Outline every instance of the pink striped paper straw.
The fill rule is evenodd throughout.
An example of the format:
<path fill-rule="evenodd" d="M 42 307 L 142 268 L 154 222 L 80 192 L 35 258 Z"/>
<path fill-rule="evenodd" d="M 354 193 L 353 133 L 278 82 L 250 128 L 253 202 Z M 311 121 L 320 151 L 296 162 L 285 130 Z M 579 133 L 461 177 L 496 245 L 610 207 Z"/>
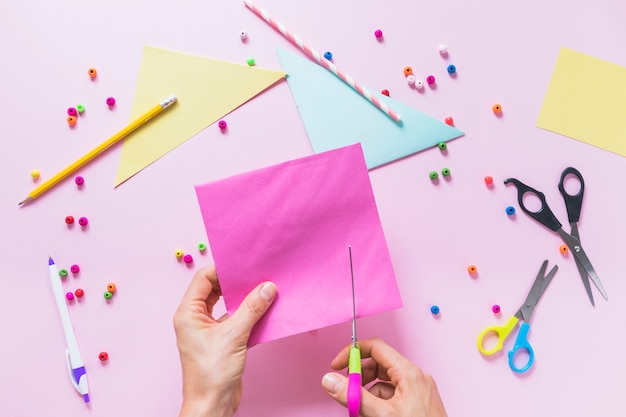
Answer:
<path fill-rule="evenodd" d="M 330 71 L 385 113 L 396 122 L 400 121 L 400 116 L 391 108 L 381 101 L 368 90 L 358 83 L 346 73 L 340 70 L 331 62 L 326 59 L 320 53 L 303 42 L 301 38 L 286 29 L 281 23 L 274 19 L 264 10 L 253 4 L 251 0 L 243 0 L 245 5 L 252 11 L 267 22 L 271 26 L 318 63 Z"/>

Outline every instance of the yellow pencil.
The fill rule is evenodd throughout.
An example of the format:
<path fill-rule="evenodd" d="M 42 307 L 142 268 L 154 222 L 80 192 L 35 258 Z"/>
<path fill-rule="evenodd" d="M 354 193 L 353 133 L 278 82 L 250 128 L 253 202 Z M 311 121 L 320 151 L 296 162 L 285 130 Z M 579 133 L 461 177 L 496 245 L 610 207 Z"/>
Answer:
<path fill-rule="evenodd" d="M 160 113 L 178 100 L 172 95 L 152 108 L 143 115 L 135 120 L 124 128 L 76 161 L 36 188 L 22 201 L 18 205 L 20 206 L 36 198 L 64 179 L 69 175 L 92 160 L 111 146 L 116 143 Z"/>

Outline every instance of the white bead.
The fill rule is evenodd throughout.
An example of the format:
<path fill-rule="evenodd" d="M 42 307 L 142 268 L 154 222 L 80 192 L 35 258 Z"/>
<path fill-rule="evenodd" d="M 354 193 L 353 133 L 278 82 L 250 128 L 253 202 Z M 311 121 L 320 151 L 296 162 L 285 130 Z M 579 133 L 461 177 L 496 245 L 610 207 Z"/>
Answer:
<path fill-rule="evenodd" d="M 440 45 L 439 45 L 438 49 L 440 53 L 440 54 L 444 55 L 447 54 L 447 46 L 442 44 Z"/>
<path fill-rule="evenodd" d="M 416 88 L 421 89 L 424 87 L 424 82 L 421 80 L 416 80 L 415 83 Z"/>
<path fill-rule="evenodd" d="M 246 40 L 248 36 L 247 32 L 242 30 L 240 33 L 240 37 L 242 41 L 245 41 Z"/>
<path fill-rule="evenodd" d="M 415 84 L 416 80 L 414 75 L 409 75 L 406 77 L 407 83 L 411 85 Z"/>

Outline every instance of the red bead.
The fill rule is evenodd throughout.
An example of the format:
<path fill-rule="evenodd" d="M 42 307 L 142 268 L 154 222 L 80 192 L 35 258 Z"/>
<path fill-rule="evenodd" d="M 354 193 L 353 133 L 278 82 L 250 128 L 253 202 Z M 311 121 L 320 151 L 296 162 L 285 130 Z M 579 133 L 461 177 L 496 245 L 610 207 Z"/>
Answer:
<path fill-rule="evenodd" d="M 99 356 L 98 356 L 100 361 L 104 362 L 104 361 L 108 360 L 108 353 L 104 352 L 100 352 Z"/>
<path fill-rule="evenodd" d="M 76 289 L 74 293 L 74 294 L 77 298 L 81 298 L 84 294 L 84 291 L 81 289 Z"/>
<path fill-rule="evenodd" d="M 389 97 L 390 95 L 389 91 L 387 89 L 383 89 L 385 90 L 382 90 L 381 94 L 382 94 Z"/>
<path fill-rule="evenodd" d="M 489 186 L 493 185 L 493 178 L 490 176 L 486 176 L 484 179 L 486 185 Z"/>
<path fill-rule="evenodd" d="M 74 223 L 74 217 L 72 216 L 67 216 L 65 219 L 66 224 L 68 224 L 69 225 Z"/>
<path fill-rule="evenodd" d="M 447 124 L 451 126 L 453 126 L 454 122 L 452 117 L 446 117 L 445 122 Z"/>

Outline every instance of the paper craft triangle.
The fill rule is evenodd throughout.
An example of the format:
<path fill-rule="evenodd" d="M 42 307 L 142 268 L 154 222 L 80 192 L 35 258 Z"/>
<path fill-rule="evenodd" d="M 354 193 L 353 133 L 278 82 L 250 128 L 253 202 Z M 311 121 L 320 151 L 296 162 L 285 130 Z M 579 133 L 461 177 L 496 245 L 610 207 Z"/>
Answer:
<path fill-rule="evenodd" d="M 262 92 L 280 80 L 286 78 L 284 72 L 253 67 L 149 46 L 145 46 L 143 52 L 131 115 L 132 121 L 173 93 L 178 97 L 178 103 L 134 133 L 123 144 L 121 157 L 115 181 L 116 187 L 202 130 Z"/>
<path fill-rule="evenodd" d="M 309 60 L 295 55 L 279 48 L 277 52 L 282 67 L 288 74 L 287 80 L 314 151 L 318 153 L 360 142 L 363 148 L 368 169 L 382 165 L 463 135 L 463 132 L 402 103 L 385 96 L 374 93 L 383 101 L 400 114 L 402 119 L 400 123 L 395 122 L 332 73 Z"/>

